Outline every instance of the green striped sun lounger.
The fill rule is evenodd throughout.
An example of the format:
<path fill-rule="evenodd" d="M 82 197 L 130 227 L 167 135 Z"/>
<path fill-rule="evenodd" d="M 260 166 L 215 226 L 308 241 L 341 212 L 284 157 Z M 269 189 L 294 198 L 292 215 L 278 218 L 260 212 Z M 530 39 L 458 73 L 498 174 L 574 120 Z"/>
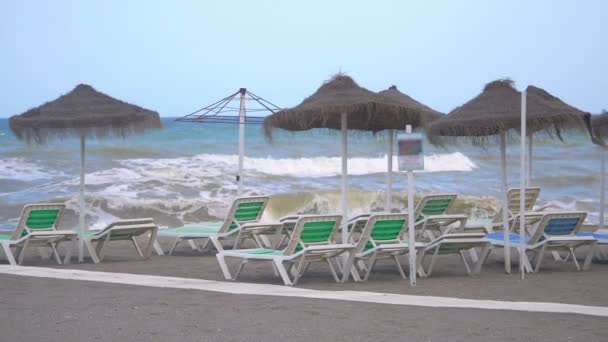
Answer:
<path fill-rule="evenodd" d="M 348 279 L 354 256 L 352 252 L 355 248 L 355 244 L 337 244 L 335 239 L 338 228 L 341 222 L 341 216 L 306 215 L 299 217 L 292 232 L 286 247 L 281 250 L 265 248 L 222 250 L 216 255 L 225 278 L 231 280 L 236 279 L 246 263 L 256 261 L 271 263 L 276 274 L 280 275 L 285 285 L 291 286 L 296 284 L 312 262 L 326 262 L 336 282 L 344 282 Z M 230 271 L 226 261 L 227 258 L 239 259 L 240 263 L 234 275 Z M 340 279 L 331 261 L 338 263 L 338 269 L 344 270 Z M 349 257 L 345 258 L 344 264 L 340 264 L 338 257 L 349 252 Z M 293 274 L 293 280 L 288 274 Z"/>
<path fill-rule="evenodd" d="M 94 263 L 98 263 L 103 260 L 104 256 L 103 249 L 106 243 L 123 240 L 131 241 L 139 256 L 143 258 L 148 258 L 156 238 L 158 228 L 152 218 L 141 218 L 139 219 L 131 219 L 121 220 L 113 222 L 101 230 L 97 231 L 87 230 L 84 235 L 84 242 Z M 148 242 L 144 251 L 141 250 L 135 238 L 139 236 L 149 234 Z M 95 247 L 92 245 L 96 243 Z"/>
<path fill-rule="evenodd" d="M 364 281 L 368 279 L 377 261 L 383 259 L 392 259 L 395 263 L 398 271 L 402 278 L 407 279 L 398 257 L 409 252 L 409 244 L 400 238 L 406 233 L 407 227 L 407 215 L 403 214 L 372 214 L 366 222 L 358 239 L 354 253 L 354 259 L 351 273 L 355 281 Z M 422 247 L 425 245 L 417 243 L 417 247 Z M 363 278 L 360 277 L 363 272 Z"/>
<path fill-rule="evenodd" d="M 266 196 L 257 196 L 253 197 L 241 197 L 234 200 L 224 221 L 216 222 L 207 222 L 195 224 L 190 224 L 177 228 L 161 229 L 157 232 L 159 237 L 170 237 L 175 239 L 172 247 L 169 252 L 170 256 L 181 241 L 192 241 L 192 246 L 201 251 L 201 248 L 193 241 L 200 240 L 204 240 L 203 249 L 211 242 L 217 251 L 223 250 L 222 241 L 229 240 L 233 241 L 233 248 L 238 248 L 239 244 L 246 240 L 252 240 L 259 247 L 271 247 L 270 243 L 267 238 L 268 235 L 275 235 L 281 232 L 283 225 L 279 222 L 260 222 L 261 217 L 270 198 Z M 158 252 L 160 247 L 157 242 L 156 248 Z"/>
<path fill-rule="evenodd" d="M 8 261 L 12 265 L 16 265 L 15 254 L 18 258 L 18 263 L 22 264 L 27 250 L 32 247 L 47 247 L 51 248 L 53 256 L 58 264 L 62 263 L 57 250 L 57 246 L 60 242 L 69 241 L 75 241 L 77 234 L 76 232 L 67 230 L 56 230 L 57 226 L 60 221 L 65 204 L 29 204 L 25 206 L 22 211 L 17 225 L 14 231 L 6 233 L 0 233 L 0 243 Z M 64 262 L 69 263 L 71 248 L 68 248 Z M 13 254 L 12 248 L 17 251 Z"/>

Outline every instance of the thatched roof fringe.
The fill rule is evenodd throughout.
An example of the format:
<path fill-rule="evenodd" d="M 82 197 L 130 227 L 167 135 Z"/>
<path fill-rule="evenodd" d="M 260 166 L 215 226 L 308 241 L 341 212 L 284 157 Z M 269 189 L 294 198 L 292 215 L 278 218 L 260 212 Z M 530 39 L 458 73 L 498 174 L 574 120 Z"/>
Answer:
<path fill-rule="evenodd" d="M 29 143 L 33 142 L 43 144 L 54 138 L 63 138 L 69 136 L 79 136 L 83 134 L 87 137 L 100 138 L 111 136 L 125 137 L 130 134 L 143 132 L 149 129 L 162 128 L 159 113 L 141 107 L 118 100 L 100 92 L 88 85 L 80 84 L 70 92 L 40 106 L 31 109 L 20 115 L 12 116 L 9 120 L 10 128 L 19 139 L 25 140 Z"/>

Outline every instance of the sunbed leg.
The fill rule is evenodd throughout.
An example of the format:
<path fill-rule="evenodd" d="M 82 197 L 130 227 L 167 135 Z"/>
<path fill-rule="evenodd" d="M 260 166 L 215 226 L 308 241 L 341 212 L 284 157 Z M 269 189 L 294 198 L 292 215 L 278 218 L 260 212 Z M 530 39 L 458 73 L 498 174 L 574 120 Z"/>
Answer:
<path fill-rule="evenodd" d="M 168 253 L 168 255 L 172 255 L 173 251 L 174 251 L 178 244 L 181 240 L 181 238 L 180 237 L 176 237 L 176 238 L 173 244 Z M 190 239 L 189 242 L 191 242 Z"/>
<path fill-rule="evenodd" d="M 540 251 L 537 257 L 536 266 L 535 264 L 534 272 L 538 272 L 540 268 L 542 261 L 543 260 L 547 245 L 546 244 L 542 246 Z"/>
<path fill-rule="evenodd" d="M 225 257 L 221 251 L 220 253 L 216 254 L 217 259 L 224 276 L 226 280 L 231 280 L 233 279 L 231 275 L 225 260 Z"/>
<path fill-rule="evenodd" d="M 162 248 L 162 247 L 158 241 L 159 240 L 155 238 L 153 242 L 153 247 L 158 256 L 164 256 L 165 254 L 163 249 Z"/>
<path fill-rule="evenodd" d="M 192 239 L 188 239 L 190 240 L 187 240 L 189 245 L 190 245 L 191 249 L 196 251 L 201 252 L 200 248 L 196 242 L 196 241 Z"/>
<path fill-rule="evenodd" d="M 362 280 L 360 276 L 360 270 L 357 262 L 353 262 L 353 266 L 351 268 L 350 272 L 352 277 L 355 282 L 361 282 Z"/>
<path fill-rule="evenodd" d="M 131 240 L 133 244 L 136 249 L 137 252 L 142 259 L 144 256 L 139 246 L 138 245 L 136 240 L 134 236 L 131 236 Z"/>
<path fill-rule="evenodd" d="M 471 275 L 471 270 L 469 266 L 463 251 L 461 250 L 460 249 L 459 254 L 464 265 L 466 269 L 468 275 Z"/>
<path fill-rule="evenodd" d="M 326 260 L 329 266 L 330 271 L 334 279 L 338 284 L 339 282 L 340 284 L 341 280 L 338 276 L 334 268 L 334 267 L 331 262 L 330 258 L 327 258 Z"/>
<path fill-rule="evenodd" d="M 69 242 L 71 242 L 71 246 L 68 246 L 66 252 L 63 263 L 65 264 L 69 264 L 71 261 L 71 256 L 73 249 L 77 248 L 78 244 L 78 239 L 77 237 L 73 237 Z"/>
<path fill-rule="evenodd" d="M 97 256 L 98 257 L 100 261 L 102 261 L 104 257 L 104 251 L 103 249 L 105 245 L 105 243 L 109 241 L 111 234 L 107 234 L 105 238 L 97 242 L 96 250 Z"/>
<path fill-rule="evenodd" d="M 481 256 L 477 261 L 474 267 L 474 273 L 479 274 L 481 273 L 481 270 L 485 261 L 488 257 L 489 254 L 491 250 L 491 244 L 487 243 L 482 249 L 481 252 Z"/>
<path fill-rule="evenodd" d="M 426 249 L 422 249 L 416 259 L 417 261 L 417 269 L 416 267 L 419 276 L 424 278 L 428 276 L 427 272 L 425 271 L 423 266 L 423 262 L 426 256 Z"/>
<path fill-rule="evenodd" d="M 401 277 L 404 279 L 407 279 L 406 275 L 403 270 L 401 263 L 400 263 L 397 255 L 393 255 L 393 258 L 397 266 L 397 268 Z"/>
<path fill-rule="evenodd" d="M 589 270 L 593 259 L 594 251 L 599 248 L 598 247 L 596 243 L 592 243 L 590 246 L 590 249 L 585 258 L 585 260 L 583 266 L 583 270 Z"/>
<path fill-rule="evenodd" d="M 243 231 L 244 230 L 240 229 L 239 230 L 236 237 L 233 245 L 233 249 L 238 249 L 241 237 Z M 254 237 L 254 240 L 257 244 L 257 242 Z M 259 246 L 257 246 L 261 248 L 263 247 Z"/>
<path fill-rule="evenodd" d="M 270 241 L 267 236 L 263 235 L 254 235 L 254 238 L 258 237 L 256 238 L 259 240 L 256 240 L 260 245 L 261 248 L 271 248 L 273 247 L 271 242 Z"/>
<path fill-rule="evenodd" d="M 17 265 L 13 254 L 8 244 L 2 244 L 2 247 L 8 261 L 10 265 L 15 266 Z"/>
<path fill-rule="evenodd" d="M 571 255 L 574 263 L 577 269 L 577 271 L 580 271 L 581 269 L 577 259 L 576 258 L 576 254 L 575 256 L 574 249 L 571 247 L 569 247 L 569 255 Z"/>
<path fill-rule="evenodd" d="M 52 253 L 55 259 L 58 264 L 62 264 L 61 259 L 57 251 L 55 243 L 51 243 L 50 245 L 52 250 Z"/>
<path fill-rule="evenodd" d="M 18 259 L 19 258 L 18 262 L 20 266 L 21 265 L 25 256 L 25 251 L 26 253 L 27 246 L 29 242 L 30 241 L 26 240 L 21 251 L 20 250 Z"/>
<path fill-rule="evenodd" d="M 237 269 L 234 276 L 234 280 L 235 280 L 239 277 L 238 276 L 244 267 L 244 266 L 247 262 L 247 260 L 242 258 Z"/>
<path fill-rule="evenodd" d="M 529 273 L 533 273 L 534 271 L 534 270 L 531 263 L 531 259 L 529 258 L 528 257 L 527 251 L 525 252 L 524 253 L 524 261 L 523 259 L 524 267 L 524 271 Z M 519 252 L 518 253 L 519 255 Z"/>
<path fill-rule="evenodd" d="M 303 273 L 305 268 L 306 261 L 305 260 L 306 254 L 304 253 L 301 257 L 295 269 L 295 273 L 294 278 L 292 283 L 293 285 L 297 284 L 297 283 L 299 279 Z"/>
<path fill-rule="evenodd" d="M 211 237 L 209 237 L 209 239 L 217 251 L 219 252 L 223 251 L 223 247 L 219 241 L 217 237 L 213 236 Z"/>
<path fill-rule="evenodd" d="M 209 248 L 209 243 L 210 241 L 208 237 L 203 243 L 201 247 L 200 247 L 203 252 L 208 250 Z"/>
<path fill-rule="evenodd" d="M 273 259 L 274 264 L 275 264 L 280 275 L 283 280 L 285 285 L 290 286 L 292 286 L 293 285 L 282 262 L 282 260 L 278 259 Z"/>
<path fill-rule="evenodd" d="M 370 275 L 372 270 L 374 267 L 376 263 L 376 253 L 374 253 L 371 257 L 368 262 L 367 269 L 363 279 L 363 281 L 367 281 Z"/>
<path fill-rule="evenodd" d="M 553 251 L 552 254 L 555 260 L 556 261 L 560 261 L 565 262 L 567 261 L 569 256 L 566 256 L 566 257 L 564 260 L 561 256 L 558 251 Z"/>
<path fill-rule="evenodd" d="M 426 272 L 427 277 L 431 275 L 436 261 L 436 257 L 439 252 L 440 246 L 436 246 L 435 250 L 432 257 L 431 256 L 431 261 L 428 269 Z"/>
<path fill-rule="evenodd" d="M 86 239 L 85 238 L 84 243 L 88 250 L 91 258 L 94 263 L 99 263 L 100 261 L 95 250 L 95 248 L 93 248 L 92 243 L 90 240 Z"/>
<path fill-rule="evenodd" d="M 337 263 L 340 268 L 341 266 L 342 279 L 343 283 L 348 281 L 351 274 L 354 269 L 353 265 L 354 267 L 355 252 L 352 250 L 348 252 L 348 257 L 347 257 L 343 266 L 342 267 L 337 259 Z M 353 277 L 356 282 L 358 277 L 358 272 L 356 278 L 354 273 Z"/>
<path fill-rule="evenodd" d="M 470 250 L 469 248 L 469 254 L 471 259 L 474 264 L 478 262 L 479 259 L 476 251 L 475 248 L 471 248 Z"/>
<path fill-rule="evenodd" d="M 144 256 L 146 259 L 150 257 L 152 252 L 152 249 L 156 240 L 157 233 L 157 229 L 153 229 L 150 233 L 150 235 L 147 246 L 146 247 Z"/>

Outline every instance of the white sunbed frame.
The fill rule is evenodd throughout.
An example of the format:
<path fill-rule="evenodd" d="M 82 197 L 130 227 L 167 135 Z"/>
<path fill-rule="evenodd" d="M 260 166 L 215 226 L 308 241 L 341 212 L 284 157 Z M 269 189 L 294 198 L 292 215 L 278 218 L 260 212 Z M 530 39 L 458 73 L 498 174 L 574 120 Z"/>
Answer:
<path fill-rule="evenodd" d="M 0 243 L 10 265 L 21 265 L 24 259 L 27 249 L 33 247 L 50 247 L 55 260 L 59 264 L 63 264 L 57 250 L 57 246 L 60 242 L 67 241 L 71 241 L 76 244 L 77 232 L 68 230 L 57 230 L 57 224 L 61 219 L 65 205 L 53 203 L 42 203 L 40 204 L 28 204 L 23 207 L 18 223 L 9 240 L 0 240 Z M 27 225 L 27 220 L 32 210 L 60 210 L 53 226 L 49 228 L 39 229 L 30 229 Z M 64 263 L 69 263 L 71 258 L 71 248 L 68 248 L 65 256 Z M 28 231 L 28 235 L 22 236 L 24 231 Z M 11 248 L 17 248 L 14 255 Z M 15 254 L 18 258 L 18 261 L 15 260 Z"/>
<path fill-rule="evenodd" d="M 524 258 L 519 262 L 523 262 L 526 272 L 539 272 L 544 256 L 546 252 L 568 252 L 568 257 L 561 261 L 566 261 L 570 255 L 575 266 L 580 272 L 581 268 L 576 258 L 575 249 L 582 246 L 589 246 L 590 249 L 585 258 L 582 270 L 587 270 L 590 268 L 597 240 L 591 236 L 579 236 L 575 235 L 579 232 L 587 214 L 584 212 L 545 212 L 531 230 L 533 232 L 525 246 L 527 252 L 535 253 L 537 258 L 534 269 L 526 252 Z M 552 219 L 558 219 L 560 218 L 578 218 L 578 222 L 570 234 L 564 235 L 550 235 L 545 233 L 545 229 Z M 491 240 L 493 247 L 503 248 L 503 239 L 499 240 Z M 520 244 L 510 244 L 512 249 L 518 250 Z"/>
<path fill-rule="evenodd" d="M 341 255 L 355 250 L 355 244 L 336 244 L 334 238 L 343 217 L 332 215 L 303 215 L 298 219 L 287 245 L 281 254 L 253 254 L 247 253 L 257 249 L 229 250 L 222 250 L 216 255 L 224 276 L 227 280 L 236 280 L 236 279 L 246 263 L 252 261 L 271 262 L 276 275 L 280 275 L 285 285 L 290 286 L 296 285 L 301 276 L 305 273 L 311 263 L 316 262 L 327 262 L 335 282 L 346 282 L 348 278 L 354 257 L 354 253 L 350 253 L 341 268 L 338 260 L 338 268 L 343 270 L 341 280 L 338 276 L 331 261 Z M 302 243 L 300 236 L 306 223 L 311 222 L 331 221 L 335 223 L 328 241 L 316 243 Z M 226 262 L 226 257 L 241 259 L 237 270 L 233 277 Z M 299 251 L 295 251 L 298 244 L 304 248 Z M 290 278 L 288 270 L 293 275 L 293 279 Z M 288 264 L 287 269 L 284 263 Z"/>
<path fill-rule="evenodd" d="M 168 254 L 170 256 L 181 241 L 188 241 L 192 248 L 202 252 L 208 247 L 208 243 L 211 242 L 214 248 L 218 251 L 224 250 L 221 240 L 234 240 L 233 248 L 238 248 L 239 244 L 248 239 L 253 240 L 256 245 L 260 247 L 272 247 L 266 236 L 278 234 L 282 231 L 283 224 L 279 222 L 259 222 L 269 200 L 269 196 L 252 196 L 250 197 L 240 197 L 235 199 L 232 203 L 228 213 L 221 226 L 216 232 L 212 233 L 202 231 L 199 233 L 174 233 L 169 229 L 160 229 L 158 233 L 158 237 L 174 237 L 175 240 Z M 255 220 L 241 222 L 237 221 L 234 217 L 241 203 L 254 202 L 259 202 L 262 201 L 263 205 Z M 155 249 L 160 256 L 164 254 L 158 242 L 155 242 Z M 201 248 L 194 240 L 206 239 Z M 209 230 L 214 228 L 206 227 L 204 222 L 200 224 L 201 230 Z M 233 229 L 229 229 L 233 223 L 238 226 Z"/>
<path fill-rule="evenodd" d="M 94 263 L 100 263 L 104 257 L 104 252 L 103 248 L 105 244 L 111 241 L 122 240 L 127 240 L 131 241 L 139 256 L 146 259 L 150 257 L 151 251 L 157 235 L 158 227 L 152 218 L 141 218 L 137 219 L 127 219 L 112 222 L 106 227 L 93 235 L 83 237 L 84 242 Z M 149 233 L 149 240 L 143 253 L 137 242 L 136 237 Z M 93 243 L 97 244 L 94 249 Z"/>

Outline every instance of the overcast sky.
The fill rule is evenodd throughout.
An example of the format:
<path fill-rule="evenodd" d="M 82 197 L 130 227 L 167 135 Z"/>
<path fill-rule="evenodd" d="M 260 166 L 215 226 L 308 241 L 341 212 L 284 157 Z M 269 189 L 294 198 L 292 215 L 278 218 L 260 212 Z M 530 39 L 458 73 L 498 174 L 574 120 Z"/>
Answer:
<path fill-rule="evenodd" d="M 379 91 L 393 84 L 420 101 L 438 110 L 447 112 L 478 94 L 485 83 L 498 78 L 511 77 L 520 90 L 531 84 L 542 87 L 571 104 L 592 113 L 608 107 L 608 28 L 606 24 L 608 1 L 576 1 L 558 0 L 536 1 L 312 1 L 163 1 L 8 1 L 0 1 L 0 118 L 18 114 L 69 91 L 78 83 L 87 83 L 110 95 L 158 111 L 164 116 L 181 116 L 245 87 L 282 107 L 293 106 L 316 90 L 320 84 L 338 71 L 347 72 L 361 85 L 373 91 Z"/>

